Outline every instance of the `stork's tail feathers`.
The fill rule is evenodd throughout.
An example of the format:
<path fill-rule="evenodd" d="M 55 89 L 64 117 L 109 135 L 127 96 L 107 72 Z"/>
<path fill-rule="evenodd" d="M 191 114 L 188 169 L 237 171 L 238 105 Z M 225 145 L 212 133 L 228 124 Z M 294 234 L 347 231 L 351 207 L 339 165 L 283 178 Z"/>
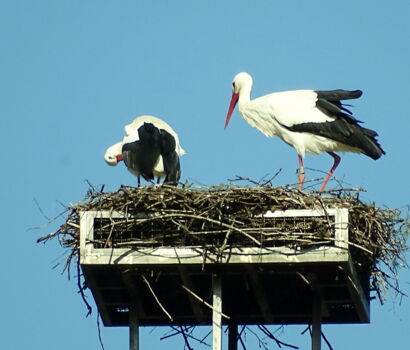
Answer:
<path fill-rule="evenodd" d="M 379 159 L 382 155 L 386 154 L 379 143 L 378 142 L 376 138 L 379 135 L 373 130 L 365 128 L 361 128 L 361 130 L 366 137 L 367 141 L 362 143 L 362 149 L 364 154 L 375 160 Z"/>
<path fill-rule="evenodd" d="M 362 90 L 358 90 L 348 91 L 350 90 L 336 89 L 338 90 L 322 91 L 314 91 L 317 93 L 318 97 L 319 98 L 334 102 L 343 100 L 356 99 L 362 96 Z"/>

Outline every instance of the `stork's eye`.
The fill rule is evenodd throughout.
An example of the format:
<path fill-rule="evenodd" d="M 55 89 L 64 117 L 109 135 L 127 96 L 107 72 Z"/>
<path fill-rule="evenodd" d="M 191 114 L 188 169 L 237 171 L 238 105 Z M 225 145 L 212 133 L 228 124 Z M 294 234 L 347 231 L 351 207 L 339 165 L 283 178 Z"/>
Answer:
<path fill-rule="evenodd" d="M 235 82 L 233 82 L 232 85 L 233 88 L 235 88 Z"/>

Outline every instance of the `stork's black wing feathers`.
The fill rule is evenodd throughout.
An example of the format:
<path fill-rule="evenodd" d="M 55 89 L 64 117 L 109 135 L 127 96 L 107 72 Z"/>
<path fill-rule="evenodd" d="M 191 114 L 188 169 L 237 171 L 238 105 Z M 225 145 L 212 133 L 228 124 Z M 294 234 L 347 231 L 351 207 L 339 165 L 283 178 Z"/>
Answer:
<path fill-rule="evenodd" d="M 140 153 L 140 142 L 138 141 L 137 141 L 129 143 L 123 144 L 122 149 L 122 153 L 124 162 L 127 167 L 128 168 L 136 171 L 140 173 L 139 155 Z"/>
<path fill-rule="evenodd" d="M 366 155 L 374 159 L 378 159 L 381 155 L 385 153 L 376 139 L 378 135 L 375 131 L 360 126 L 361 121 L 357 120 L 351 113 L 341 102 L 343 100 L 359 98 L 363 92 L 359 90 L 352 91 L 342 90 L 334 90 L 330 91 L 315 91 L 318 98 L 315 105 L 323 112 L 336 120 L 327 122 L 317 123 L 312 122 L 297 124 L 287 128 L 292 131 L 309 133 L 327 138 L 361 150 Z"/>
<path fill-rule="evenodd" d="M 362 96 L 362 92 L 361 90 L 357 90 L 349 91 L 350 90 L 336 89 L 338 90 L 320 91 L 321 90 L 315 91 L 317 93 L 318 97 L 332 102 L 336 102 L 340 103 L 341 99 L 342 100 L 356 99 Z"/>
<path fill-rule="evenodd" d="M 138 130 L 140 146 L 139 167 L 141 174 L 145 180 L 154 180 L 153 170 L 158 161 L 161 152 L 160 147 L 160 133 L 158 128 L 151 123 L 144 123 Z"/>
<path fill-rule="evenodd" d="M 176 151 L 175 152 L 176 146 L 175 138 L 169 133 L 166 130 L 162 129 L 160 131 L 160 138 L 161 154 L 163 161 L 166 177 L 163 183 L 167 183 L 176 185 L 180 178 L 181 173 L 180 168 L 180 162 L 179 157 Z"/>
<path fill-rule="evenodd" d="M 180 178 L 181 173 L 180 168 L 180 162 L 178 154 L 174 151 L 169 154 L 163 157 L 164 168 L 166 173 L 166 177 L 164 181 L 164 183 L 168 183 L 170 184 L 177 185 L 178 182 Z"/>
<path fill-rule="evenodd" d="M 339 89 L 338 90 L 322 91 L 316 91 L 317 97 L 316 106 L 326 114 L 330 116 L 337 116 L 349 119 L 353 122 L 357 123 L 362 121 L 359 121 L 352 116 L 352 112 L 348 109 L 342 104 L 341 100 L 355 99 L 359 98 L 362 94 L 362 90 L 357 90 L 351 91 Z"/>

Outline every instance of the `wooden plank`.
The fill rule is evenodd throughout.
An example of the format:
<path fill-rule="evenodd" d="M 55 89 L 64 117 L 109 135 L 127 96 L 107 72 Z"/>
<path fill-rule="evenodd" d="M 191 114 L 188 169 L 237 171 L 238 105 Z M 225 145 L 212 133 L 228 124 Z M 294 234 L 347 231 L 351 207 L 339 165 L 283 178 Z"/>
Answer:
<path fill-rule="evenodd" d="M 213 302 L 212 325 L 212 340 L 213 338 L 212 346 L 212 350 L 222 350 L 222 289 L 221 276 L 213 273 L 212 278 Z"/>

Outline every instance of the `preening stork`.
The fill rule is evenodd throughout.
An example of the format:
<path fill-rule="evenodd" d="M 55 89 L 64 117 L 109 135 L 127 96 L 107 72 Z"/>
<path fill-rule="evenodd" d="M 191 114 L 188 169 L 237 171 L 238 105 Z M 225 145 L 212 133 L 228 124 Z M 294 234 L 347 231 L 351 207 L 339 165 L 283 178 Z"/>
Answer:
<path fill-rule="evenodd" d="M 181 174 L 179 157 L 186 153 L 179 144 L 179 138 L 175 131 L 165 122 L 158 118 L 151 116 L 140 116 L 131 123 L 125 126 L 125 135 L 122 142 L 118 142 L 107 149 L 104 158 L 108 165 L 114 166 L 123 160 L 130 172 L 137 176 L 138 180 L 138 186 L 140 186 L 140 175 L 147 181 L 152 181 L 154 177 L 161 178 L 165 178 L 164 183 L 173 184 L 177 184 Z"/>
<path fill-rule="evenodd" d="M 340 90 L 323 91 L 307 90 L 298 90 L 273 93 L 251 100 L 250 96 L 253 83 L 252 77 L 246 71 L 236 75 L 233 80 L 232 97 L 226 119 L 225 130 L 228 124 L 237 102 L 241 116 L 252 126 L 256 128 L 268 137 L 278 136 L 286 143 L 294 148 L 298 154 L 299 170 L 299 189 L 302 190 L 305 177 L 303 160 L 306 153 L 318 154 L 326 152 L 333 157 L 334 162 L 319 191 L 323 191 L 330 178 L 339 164 L 341 158 L 334 151 L 362 153 L 375 160 L 385 153 L 375 138 L 379 135 L 375 131 L 359 126 L 360 121 L 354 118 L 352 114 L 341 101 L 359 98 L 363 92 L 359 90 L 352 91 Z"/>

